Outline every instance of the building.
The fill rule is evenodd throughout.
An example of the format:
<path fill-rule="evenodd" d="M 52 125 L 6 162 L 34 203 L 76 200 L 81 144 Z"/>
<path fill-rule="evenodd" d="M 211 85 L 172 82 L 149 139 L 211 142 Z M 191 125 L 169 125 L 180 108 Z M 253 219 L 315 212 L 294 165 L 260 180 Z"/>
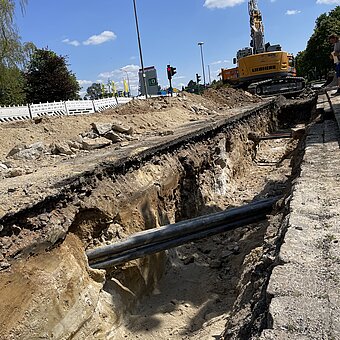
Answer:
<path fill-rule="evenodd" d="M 157 95 L 159 90 L 157 75 L 157 72 L 154 66 L 144 68 L 144 72 L 146 77 L 147 95 Z M 139 73 L 139 87 L 141 95 L 145 95 L 145 91 L 143 79 L 142 75 L 142 71 L 140 68 Z"/>

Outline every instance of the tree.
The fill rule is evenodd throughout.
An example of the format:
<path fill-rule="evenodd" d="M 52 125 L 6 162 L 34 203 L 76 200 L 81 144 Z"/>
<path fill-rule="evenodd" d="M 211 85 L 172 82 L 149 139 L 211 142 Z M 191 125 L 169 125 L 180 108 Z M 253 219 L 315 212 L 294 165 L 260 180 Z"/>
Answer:
<path fill-rule="evenodd" d="M 102 94 L 102 89 L 101 84 L 97 83 L 93 83 L 90 87 L 87 88 L 87 92 L 85 96 L 85 99 L 89 99 L 93 100 L 101 98 Z"/>
<path fill-rule="evenodd" d="M 328 40 L 328 36 L 332 33 L 340 34 L 340 6 L 337 6 L 327 14 L 325 13 L 319 16 L 316 21 L 314 31 L 307 44 L 306 50 L 299 52 L 296 58 L 297 68 L 297 74 L 306 77 L 311 80 L 326 77 L 329 71 L 333 69 L 333 62 L 329 57 L 333 47 L 331 45 Z"/>
<path fill-rule="evenodd" d="M 26 93 L 28 101 L 32 103 L 59 101 L 78 99 L 79 97 L 78 93 L 80 89 L 80 85 L 77 81 L 75 76 L 72 72 L 68 70 L 66 57 L 57 55 L 56 53 L 47 49 L 36 49 L 32 56 L 25 73 L 26 85 Z"/>
<path fill-rule="evenodd" d="M 5 67 L 2 65 L 0 65 L 0 104 L 6 106 L 13 105 L 26 104 L 26 95 L 24 91 L 25 87 L 25 79 L 23 73 L 19 68 L 15 67 Z"/>
<path fill-rule="evenodd" d="M 11 0 L 1 0 L 0 3 L 0 105 L 21 104 L 25 102 L 24 84 L 25 84 L 24 78 L 21 71 L 25 65 L 34 46 L 32 43 L 22 44 L 15 25 L 14 20 L 15 1 Z M 21 0 L 20 3 L 23 11 L 26 3 L 26 0 Z"/>

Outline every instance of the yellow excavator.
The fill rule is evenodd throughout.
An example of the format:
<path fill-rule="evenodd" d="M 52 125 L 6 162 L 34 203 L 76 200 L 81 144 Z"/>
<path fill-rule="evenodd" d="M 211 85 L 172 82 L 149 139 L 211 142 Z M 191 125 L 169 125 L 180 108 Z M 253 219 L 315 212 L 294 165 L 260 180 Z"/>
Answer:
<path fill-rule="evenodd" d="M 234 63 L 238 67 L 227 69 L 221 69 L 221 76 L 223 82 L 247 89 L 250 91 L 259 95 L 272 95 L 276 94 L 291 95 L 296 95 L 302 92 L 305 87 L 305 82 L 304 78 L 296 77 L 296 72 L 294 59 L 293 55 L 281 50 L 280 44 L 272 45 L 264 42 L 264 29 L 261 12 L 259 11 L 257 0 L 248 0 L 248 7 L 250 19 L 251 37 L 250 47 L 244 48 L 238 51 Z"/>

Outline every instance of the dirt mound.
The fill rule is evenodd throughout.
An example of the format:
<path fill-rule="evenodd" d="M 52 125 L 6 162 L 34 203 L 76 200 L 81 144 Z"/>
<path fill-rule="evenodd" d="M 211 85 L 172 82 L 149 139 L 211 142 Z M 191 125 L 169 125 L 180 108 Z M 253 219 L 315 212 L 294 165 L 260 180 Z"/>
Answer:
<path fill-rule="evenodd" d="M 188 109 L 194 112 L 197 106 L 202 109 L 216 111 L 222 108 L 232 108 L 258 102 L 262 100 L 260 98 L 242 90 L 225 87 L 218 89 L 207 89 L 202 95 L 198 95 L 184 92 L 174 97 L 159 97 L 146 100 L 134 100 L 119 108 L 107 110 L 106 114 L 116 113 L 120 115 L 133 114 L 142 114 L 175 108 Z"/>
<path fill-rule="evenodd" d="M 252 103 L 261 101 L 260 97 L 255 96 L 248 92 L 238 89 L 231 88 L 224 86 L 217 90 L 210 88 L 206 90 L 203 94 L 203 98 L 210 100 L 217 104 L 224 105 L 229 105 L 230 107 L 234 107 L 240 105 L 244 103 Z"/>
<path fill-rule="evenodd" d="M 91 123 L 111 123 L 115 119 L 132 128 L 136 135 L 146 135 L 163 133 L 176 128 L 191 121 L 203 120 L 212 115 L 219 115 L 230 116 L 235 114 L 226 110 L 234 107 L 243 106 L 261 100 L 257 97 L 247 94 L 241 90 L 223 88 L 219 90 L 208 89 L 203 95 L 197 95 L 184 92 L 175 97 L 158 97 L 145 100 L 135 99 L 123 106 L 113 109 L 109 109 L 101 113 L 80 116 L 54 117 L 45 117 L 37 121 L 28 121 L 13 123 L 5 123 L 0 125 L 1 140 L 0 147 L 0 162 L 4 162 L 8 154 L 15 146 L 42 142 L 46 145 L 57 142 L 65 142 L 76 139 L 83 134 L 91 129 Z"/>

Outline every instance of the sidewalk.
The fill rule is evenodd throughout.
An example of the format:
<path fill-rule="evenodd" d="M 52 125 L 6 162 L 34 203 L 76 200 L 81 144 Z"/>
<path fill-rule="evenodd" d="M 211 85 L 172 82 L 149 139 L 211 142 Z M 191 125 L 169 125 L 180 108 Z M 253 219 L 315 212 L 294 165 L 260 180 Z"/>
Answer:
<path fill-rule="evenodd" d="M 270 302 L 269 313 L 272 320 L 272 328 L 263 331 L 259 339 L 280 339 L 284 340 L 315 339 L 340 339 L 340 152 L 339 145 L 340 103 L 340 96 L 330 97 L 337 121 L 329 120 L 313 125 L 308 132 L 305 154 L 301 167 L 301 174 L 294 186 L 290 206 L 290 214 L 288 218 L 288 228 L 279 256 L 282 264 L 274 268 L 267 291 Z M 318 107 L 326 108 L 325 97 L 320 96 Z"/>

